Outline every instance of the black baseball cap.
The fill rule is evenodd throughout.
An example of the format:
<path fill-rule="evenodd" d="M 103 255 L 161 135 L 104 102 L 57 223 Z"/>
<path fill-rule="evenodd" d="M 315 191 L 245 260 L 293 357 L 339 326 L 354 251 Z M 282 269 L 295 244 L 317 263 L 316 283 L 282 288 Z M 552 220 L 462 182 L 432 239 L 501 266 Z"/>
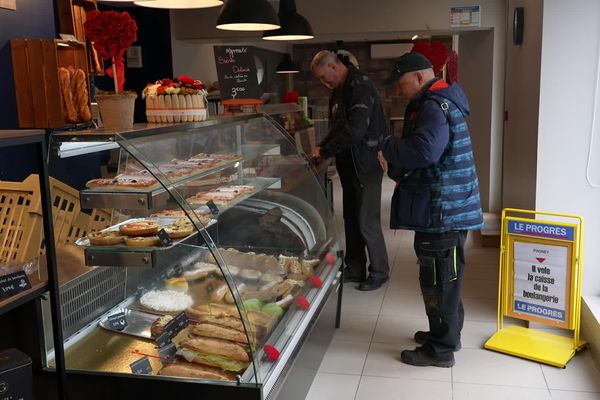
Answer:
<path fill-rule="evenodd" d="M 394 64 L 394 68 L 391 73 L 389 77 L 384 81 L 384 85 L 390 85 L 394 83 L 402 77 L 402 75 L 408 72 L 416 71 L 430 68 L 434 68 L 433 67 L 430 61 L 423 55 L 419 53 L 415 52 L 410 52 L 404 54 L 396 60 Z"/>

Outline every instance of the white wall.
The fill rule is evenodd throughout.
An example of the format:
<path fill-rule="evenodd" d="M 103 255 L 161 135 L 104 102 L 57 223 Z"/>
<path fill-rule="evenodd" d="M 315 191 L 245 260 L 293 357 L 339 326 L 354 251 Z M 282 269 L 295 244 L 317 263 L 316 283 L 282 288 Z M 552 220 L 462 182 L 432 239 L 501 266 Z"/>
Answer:
<path fill-rule="evenodd" d="M 586 221 L 584 249 L 583 284 L 583 295 L 600 295 L 600 204 L 600 189 L 592 187 L 586 179 L 586 168 L 594 115 L 600 120 L 600 112 L 596 91 L 600 54 L 600 0 L 545 0 L 544 7 L 538 146 L 536 209 L 542 210 L 583 215 Z M 600 133 L 596 124 L 595 130 L 596 142 Z M 600 162 L 596 153 L 595 167 Z"/>

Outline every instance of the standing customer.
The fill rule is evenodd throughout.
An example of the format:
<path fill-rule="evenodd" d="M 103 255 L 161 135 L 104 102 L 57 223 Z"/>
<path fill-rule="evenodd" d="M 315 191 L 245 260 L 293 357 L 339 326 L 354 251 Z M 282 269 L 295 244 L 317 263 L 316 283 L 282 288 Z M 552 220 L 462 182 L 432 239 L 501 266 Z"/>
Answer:
<path fill-rule="evenodd" d="M 417 331 L 414 340 L 423 346 L 401 352 L 401 360 L 405 363 L 417 366 L 451 367 L 455 363 L 453 352 L 460 349 L 460 336 L 464 319 L 461 289 L 465 265 L 464 244 L 469 230 L 480 229 L 483 222 L 478 183 L 469 132 L 465 119 L 469 113 L 469 106 L 465 94 L 456 83 L 450 85 L 435 76 L 430 61 L 419 53 L 406 53 L 397 60 L 387 83 L 394 83 L 397 94 L 409 102 L 405 112 L 405 124 L 402 137 L 387 137 L 383 144 L 383 154 L 389 163 L 390 175 L 397 183 L 391 206 L 391 228 L 415 230 L 414 247 L 420 267 L 419 278 L 429 324 L 429 332 Z"/>
<path fill-rule="evenodd" d="M 329 133 L 313 151 L 313 156 L 323 159 L 335 156 L 336 164 L 343 190 L 343 213 L 346 239 L 345 274 L 345 282 L 361 282 L 357 289 L 365 291 L 377 289 L 388 280 L 389 270 L 387 253 L 380 220 L 381 192 L 383 166 L 378 159 L 381 140 L 388 134 L 387 125 L 378 93 L 367 76 L 349 62 L 344 63 L 334 52 L 323 50 L 316 54 L 311 63 L 311 71 L 325 86 L 332 90 L 329 109 Z M 366 274 L 367 247 L 370 264 L 368 280 Z"/>

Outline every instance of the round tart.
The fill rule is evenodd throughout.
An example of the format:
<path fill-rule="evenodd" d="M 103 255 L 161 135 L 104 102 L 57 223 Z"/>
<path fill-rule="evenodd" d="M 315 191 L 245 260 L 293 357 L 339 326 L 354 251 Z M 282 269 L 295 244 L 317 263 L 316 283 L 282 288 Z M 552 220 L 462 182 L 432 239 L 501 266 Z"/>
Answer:
<path fill-rule="evenodd" d="M 108 245 L 114 245 L 119 244 L 124 242 L 125 238 L 126 237 L 117 231 L 103 231 L 101 232 L 92 232 L 87 235 L 89 240 L 90 244 L 103 246 Z"/>
<path fill-rule="evenodd" d="M 189 224 L 180 224 L 175 223 L 168 225 L 163 228 L 170 238 L 183 238 L 192 234 L 194 230 L 193 225 Z"/>
<path fill-rule="evenodd" d="M 193 299 L 188 295 L 180 292 L 169 290 L 154 290 L 146 293 L 139 299 L 142 306 L 153 311 L 166 312 L 180 312 L 193 305 Z"/>
<path fill-rule="evenodd" d="M 149 247 L 156 246 L 160 244 L 160 239 L 156 236 L 146 236 L 148 237 L 141 236 L 136 237 L 125 237 L 125 245 L 133 247 Z"/>
<path fill-rule="evenodd" d="M 158 231 L 159 225 L 157 222 L 153 221 L 145 220 L 135 222 L 121 225 L 119 228 L 121 233 L 130 236 L 145 236 L 154 235 Z"/>

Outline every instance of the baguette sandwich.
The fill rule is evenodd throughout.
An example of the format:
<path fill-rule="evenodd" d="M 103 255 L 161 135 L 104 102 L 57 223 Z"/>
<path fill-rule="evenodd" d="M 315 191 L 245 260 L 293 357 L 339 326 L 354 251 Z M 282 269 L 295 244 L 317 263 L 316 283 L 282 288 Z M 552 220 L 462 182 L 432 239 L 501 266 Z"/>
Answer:
<path fill-rule="evenodd" d="M 184 358 L 189 362 L 221 368 L 226 371 L 238 372 L 246 369 L 249 363 L 249 358 L 245 348 L 239 344 L 225 340 L 209 338 L 197 337 L 181 342 L 177 352 L 178 355 Z"/>
<path fill-rule="evenodd" d="M 170 376 L 186 377 L 208 379 L 217 380 L 232 381 L 236 380 L 236 375 L 232 373 L 213 367 L 179 360 L 162 368 L 158 373 L 159 375 Z"/>

